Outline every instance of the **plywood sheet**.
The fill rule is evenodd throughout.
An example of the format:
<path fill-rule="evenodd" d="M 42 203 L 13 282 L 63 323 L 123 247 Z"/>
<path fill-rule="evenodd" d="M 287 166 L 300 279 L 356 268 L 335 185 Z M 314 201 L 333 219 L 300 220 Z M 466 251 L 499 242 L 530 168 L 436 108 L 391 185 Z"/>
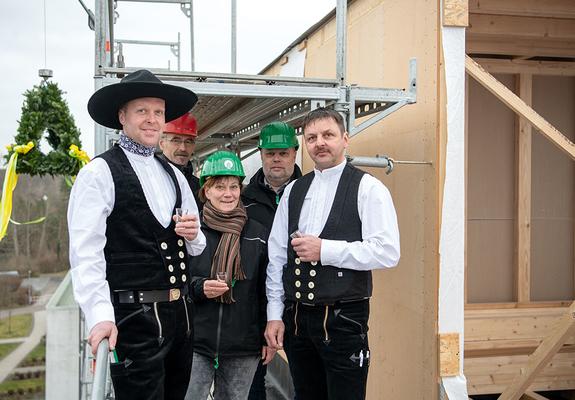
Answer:
<path fill-rule="evenodd" d="M 460 339 L 459 333 L 447 333 L 439 335 L 440 363 L 440 376 L 444 377 L 449 376 L 456 376 L 459 374 L 460 362 Z"/>
<path fill-rule="evenodd" d="M 496 302 L 513 301 L 513 288 L 514 227 L 515 163 L 514 114 L 490 93 L 473 80 L 468 79 L 468 156 L 467 209 L 468 226 L 467 237 L 467 297 L 469 303 L 480 302 Z M 512 75 L 498 75 L 497 78 L 508 87 L 514 87 L 514 79 Z"/>
<path fill-rule="evenodd" d="M 469 24 L 469 19 L 468 0 L 445 0 L 443 6 L 443 26 L 467 27 Z"/>
<path fill-rule="evenodd" d="M 468 221 L 467 228 L 468 246 L 467 295 L 469 303 L 488 303 L 513 301 L 514 275 L 512 267 L 513 261 L 513 250 L 514 244 L 513 237 L 514 227 L 512 219 L 505 220 L 482 220 Z"/>
<path fill-rule="evenodd" d="M 534 132 L 532 151 L 533 158 L 532 179 L 533 198 L 532 203 L 532 278 L 531 292 L 532 300 L 538 301 L 549 300 L 572 300 L 575 292 L 574 283 L 574 234 L 575 224 L 574 219 L 575 197 L 575 163 L 540 135 Z M 575 139 L 575 77 L 533 76 L 533 108 L 571 140 Z"/>

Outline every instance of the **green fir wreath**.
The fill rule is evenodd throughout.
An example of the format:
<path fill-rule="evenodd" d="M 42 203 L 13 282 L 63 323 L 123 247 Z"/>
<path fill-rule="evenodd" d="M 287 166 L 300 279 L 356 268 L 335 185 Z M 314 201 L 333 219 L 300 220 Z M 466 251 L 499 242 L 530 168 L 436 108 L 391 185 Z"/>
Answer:
<path fill-rule="evenodd" d="M 45 81 L 24 93 L 25 99 L 22 109 L 22 113 L 15 139 L 15 145 L 24 145 L 31 142 L 35 145 L 27 154 L 20 154 L 15 173 L 34 175 L 56 175 L 75 176 L 83 165 L 82 156 L 87 157 L 81 149 L 80 132 L 76 126 L 67 104 L 62 96 L 63 92 L 58 87 L 56 83 Z M 46 139 L 52 150 L 45 155 L 40 148 L 40 142 L 45 132 L 47 133 Z M 7 146 L 9 154 L 5 157 L 8 161 L 16 146 Z"/>

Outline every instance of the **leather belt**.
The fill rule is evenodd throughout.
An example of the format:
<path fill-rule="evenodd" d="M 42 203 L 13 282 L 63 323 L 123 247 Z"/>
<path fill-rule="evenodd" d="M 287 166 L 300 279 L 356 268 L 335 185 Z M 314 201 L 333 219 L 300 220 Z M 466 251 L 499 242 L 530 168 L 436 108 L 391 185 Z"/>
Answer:
<path fill-rule="evenodd" d="M 286 300 L 289 302 L 294 303 L 292 304 L 298 303 L 304 306 L 309 307 L 318 307 L 333 306 L 337 306 L 352 303 L 357 303 L 362 302 L 369 299 L 369 297 L 365 297 L 367 298 L 353 299 L 345 300 L 341 300 L 333 302 L 329 302 L 311 303 L 299 301 Z"/>
<path fill-rule="evenodd" d="M 188 294 L 188 285 L 183 286 L 185 287 L 178 288 L 155 290 L 128 290 L 116 291 L 112 293 L 112 300 L 114 304 L 124 304 L 166 302 L 170 302 L 179 300 L 182 297 Z"/>

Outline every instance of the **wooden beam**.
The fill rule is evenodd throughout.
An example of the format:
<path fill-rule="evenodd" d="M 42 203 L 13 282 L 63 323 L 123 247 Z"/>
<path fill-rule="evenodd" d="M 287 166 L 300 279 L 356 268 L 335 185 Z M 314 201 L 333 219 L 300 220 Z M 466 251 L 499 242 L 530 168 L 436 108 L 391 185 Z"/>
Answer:
<path fill-rule="evenodd" d="M 469 0 L 469 8 L 471 13 L 527 16 L 556 18 L 575 19 L 575 8 L 572 0 L 547 0 L 543 1 L 539 0 Z"/>
<path fill-rule="evenodd" d="M 573 159 L 575 159 L 575 144 L 537 113 L 517 96 L 486 71 L 470 57 L 466 55 L 466 72 L 470 75 L 515 112 L 523 116 L 542 134 Z"/>
<path fill-rule="evenodd" d="M 526 73 L 536 75 L 567 76 L 575 76 L 575 62 L 557 62 L 543 61 L 521 60 L 517 59 L 509 60 L 486 58 L 475 59 L 485 70 L 492 74 L 500 73 L 505 74 L 513 74 Z"/>
<path fill-rule="evenodd" d="M 500 36 L 540 39 L 552 39 L 575 40 L 575 21 L 566 19 L 560 19 L 529 17 L 499 15 L 479 14 L 471 14 L 467 34 L 491 36 L 495 35 Z"/>
<path fill-rule="evenodd" d="M 464 358 L 466 361 L 472 358 L 497 357 L 506 356 L 512 356 L 530 354 L 534 352 L 541 343 L 542 342 L 533 340 L 534 344 L 532 346 L 518 347 L 520 346 L 514 347 L 516 341 L 501 341 L 497 343 L 489 342 L 473 342 L 465 344 Z M 574 361 L 575 359 L 575 346 L 571 345 L 564 345 L 558 352 L 557 354 L 569 354 Z"/>
<path fill-rule="evenodd" d="M 502 303 L 468 303 L 465 307 L 465 311 L 474 312 L 478 310 L 487 311 L 499 310 L 520 309 L 530 309 L 551 308 L 562 307 L 566 308 L 569 307 L 572 301 L 539 301 L 535 302 L 532 302 L 528 304 L 520 304 L 516 302 Z"/>
<path fill-rule="evenodd" d="M 511 37 L 504 35 L 480 35 L 469 33 L 466 38 L 466 54 L 473 54 L 504 55 L 513 56 L 575 58 L 575 40 L 552 39 L 540 38 L 525 38 Z"/>
<path fill-rule="evenodd" d="M 524 118 L 518 115 L 518 120 L 516 136 L 516 206 L 517 217 L 516 224 L 516 275 L 516 298 L 519 303 L 526 303 L 530 301 L 531 273 L 530 275 L 531 257 L 531 173 L 532 145 L 531 124 Z M 517 89 L 519 96 L 529 107 L 532 103 L 532 74 L 518 74 L 517 79 Z"/>
<path fill-rule="evenodd" d="M 534 392 L 526 392 L 521 398 L 521 400 L 549 400 L 548 398 L 538 394 Z"/>
<path fill-rule="evenodd" d="M 526 366 L 514 380 L 512 384 L 502 393 L 498 400 L 518 400 L 525 392 L 539 372 L 545 367 L 565 342 L 575 331 L 575 302 L 573 302 L 568 311 L 562 318 L 552 334 L 547 337 L 530 357 Z"/>
<path fill-rule="evenodd" d="M 467 27 L 469 23 L 468 0 L 445 0 L 443 6 L 443 26 Z"/>

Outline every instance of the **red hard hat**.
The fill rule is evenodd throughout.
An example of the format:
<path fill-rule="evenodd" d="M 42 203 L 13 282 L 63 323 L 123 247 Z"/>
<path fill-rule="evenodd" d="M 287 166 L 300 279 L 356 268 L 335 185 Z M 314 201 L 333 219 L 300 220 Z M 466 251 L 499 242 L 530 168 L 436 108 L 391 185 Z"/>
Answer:
<path fill-rule="evenodd" d="M 197 120 L 189 113 L 187 113 L 182 116 L 176 119 L 169 122 L 165 125 L 164 133 L 171 133 L 176 134 L 189 135 L 195 137 L 197 136 Z"/>

